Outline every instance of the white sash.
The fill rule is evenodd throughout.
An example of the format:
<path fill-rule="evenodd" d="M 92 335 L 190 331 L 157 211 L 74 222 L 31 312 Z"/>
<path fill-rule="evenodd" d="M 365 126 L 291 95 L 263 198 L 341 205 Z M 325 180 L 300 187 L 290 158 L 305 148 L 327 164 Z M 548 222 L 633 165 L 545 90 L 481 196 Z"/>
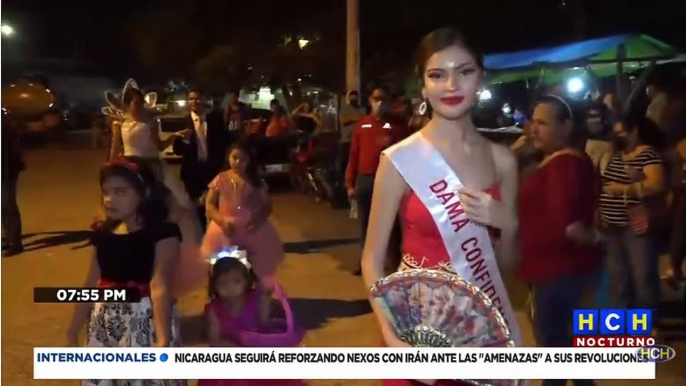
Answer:
<path fill-rule="evenodd" d="M 383 152 L 391 161 L 409 186 L 430 212 L 441 234 L 453 268 L 459 276 L 480 288 L 491 300 L 506 320 L 516 346 L 522 345 L 519 327 L 505 287 L 500 274 L 491 240 L 487 228 L 469 221 L 460 206 L 458 190 L 463 186 L 458 177 L 441 155 L 418 131 L 403 141 L 389 148 Z"/>

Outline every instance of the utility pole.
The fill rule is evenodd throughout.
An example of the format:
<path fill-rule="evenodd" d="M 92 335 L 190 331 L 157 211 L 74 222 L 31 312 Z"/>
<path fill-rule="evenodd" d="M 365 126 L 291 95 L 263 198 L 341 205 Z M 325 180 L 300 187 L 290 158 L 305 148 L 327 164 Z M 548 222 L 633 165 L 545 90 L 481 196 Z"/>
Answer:
<path fill-rule="evenodd" d="M 359 21 L 359 0 L 347 0 L 347 42 L 346 65 L 346 83 L 347 91 L 356 90 L 360 91 L 360 44 Z"/>
<path fill-rule="evenodd" d="M 574 0 L 574 5 L 575 37 L 577 41 L 583 41 L 586 37 L 586 11 L 585 0 Z"/>

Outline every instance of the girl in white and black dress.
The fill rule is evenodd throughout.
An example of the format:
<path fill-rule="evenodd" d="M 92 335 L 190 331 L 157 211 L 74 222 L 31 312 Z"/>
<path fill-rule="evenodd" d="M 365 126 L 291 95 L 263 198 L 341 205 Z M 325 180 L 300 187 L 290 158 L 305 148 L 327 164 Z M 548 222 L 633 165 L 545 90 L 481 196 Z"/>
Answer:
<path fill-rule="evenodd" d="M 175 296 L 181 296 L 203 285 L 206 279 L 207 266 L 199 252 L 199 246 L 202 236 L 196 205 L 191 199 L 181 181 L 160 157 L 160 153 L 173 143 L 175 139 L 184 136 L 182 131 L 176 133 L 164 140 L 160 137 L 159 121 L 155 118 L 157 113 L 153 108 L 156 101 L 156 93 L 143 94 L 136 82 L 130 79 L 125 86 L 120 99 L 111 94 L 106 94 L 109 107 L 103 109 L 103 113 L 114 118 L 115 122 L 112 127 L 112 145 L 110 158 L 114 159 L 121 156 L 134 157 L 151 169 L 156 180 L 164 184 L 171 193 L 167 203 L 171 220 L 178 224 L 182 237 L 179 268 L 174 280 L 173 291 Z"/>
<path fill-rule="evenodd" d="M 78 304 L 74 312 L 67 334 L 68 345 L 76 345 L 79 331 L 88 320 L 88 337 L 86 345 L 90 347 L 158 347 L 179 346 L 178 331 L 173 310 L 172 280 L 179 263 L 180 243 L 181 234 L 177 225 L 167 220 L 168 214 L 166 203 L 169 192 L 162 184 L 156 181 L 150 168 L 135 160 L 121 158 L 104 164 L 100 172 L 100 183 L 102 190 L 102 202 L 107 214 L 107 219 L 96 225 L 91 239 L 94 251 L 84 287 L 118 288 L 131 288 L 140 292 L 141 300 L 135 303 L 112 303 Z M 85 380 L 83 386 L 184 386 L 188 382 L 177 380 Z"/>

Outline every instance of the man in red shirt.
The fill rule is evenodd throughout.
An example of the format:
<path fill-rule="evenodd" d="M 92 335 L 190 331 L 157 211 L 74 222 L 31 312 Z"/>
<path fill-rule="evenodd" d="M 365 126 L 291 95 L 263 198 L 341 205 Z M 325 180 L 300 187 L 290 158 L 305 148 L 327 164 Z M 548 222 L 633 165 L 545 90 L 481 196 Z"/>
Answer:
<path fill-rule="evenodd" d="M 373 192 L 374 179 L 379 163 L 381 152 L 391 145 L 403 139 L 407 133 L 406 127 L 387 121 L 390 111 L 390 102 L 384 89 L 377 87 L 370 96 L 369 100 L 371 107 L 371 113 L 360 120 L 354 130 L 351 145 L 349 159 L 346 172 L 346 184 L 349 198 L 357 200 L 358 212 L 358 217 L 361 229 L 361 245 L 364 247 L 370 212 Z M 358 270 L 354 273 L 358 275 L 362 272 Z M 393 254 L 400 251 L 392 251 Z"/>

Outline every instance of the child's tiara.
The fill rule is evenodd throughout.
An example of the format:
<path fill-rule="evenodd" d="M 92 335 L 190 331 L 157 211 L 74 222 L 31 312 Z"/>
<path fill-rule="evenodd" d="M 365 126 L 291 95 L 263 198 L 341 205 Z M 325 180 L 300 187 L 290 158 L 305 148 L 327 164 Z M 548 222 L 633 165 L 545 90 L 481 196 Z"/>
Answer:
<path fill-rule="evenodd" d="M 238 249 L 239 248 L 235 246 L 230 246 L 224 248 L 215 254 L 210 257 L 209 261 L 212 266 L 218 261 L 225 258 L 231 258 L 236 259 L 244 265 L 248 270 L 252 270 L 252 266 L 247 258 L 247 251 Z"/>

